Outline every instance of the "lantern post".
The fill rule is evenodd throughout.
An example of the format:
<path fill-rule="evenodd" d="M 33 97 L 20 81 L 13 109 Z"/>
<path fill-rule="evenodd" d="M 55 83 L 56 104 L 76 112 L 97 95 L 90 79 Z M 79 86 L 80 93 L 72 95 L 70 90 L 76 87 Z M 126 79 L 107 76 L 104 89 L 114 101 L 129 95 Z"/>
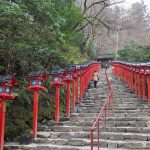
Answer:
<path fill-rule="evenodd" d="M 133 66 L 131 62 L 129 66 L 129 71 L 131 75 L 130 78 L 131 76 L 131 89 L 133 92 L 134 88 L 134 77 Z"/>
<path fill-rule="evenodd" d="M 81 102 L 83 92 L 84 84 L 84 77 L 83 70 L 81 71 L 80 82 L 80 88 L 79 99 Z"/>
<path fill-rule="evenodd" d="M 74 81 L 72 83 L 72 108 L 74 109 L 76 101 L 77 103 L 78 101 L 78 84 L 77 84 L 79 76 L 78 77 L 78 72 L 80 69 L 80 65 L 73 65 L 75 66 L 73 74 L 73 77 Z"/>
<path fill-rule="evenodd" d="M 150 63 L 147 63 L 146 71 L 145 72 L 147 79 L 147 87 L 148 91 L 146 92 L 148 92 L 147 96 L 148 94 L 148 102 L 150 105 Z"/>
<path fill-rule="evenodd" d="M 13 95 L 13 86 L 19 85 L 18 84 L 17 82 L 14 74 L 9 74 L 11 75 L 6 75 L 0 76 L 0 99 L 1 97 L 0 104 L 0 150 L 3 150 L 4 140 L 4 136 L 5 124 L 5 120 L 6 104 L 6 100 L 13 100 L 16 98 Z"/>
<path fill-rule="evenodd" d="M 146 65 L 148 64 L 144 63 L 141 63 L 141 67 L 140 71 L 142 83 L 142 92 L 141 93 L 143 101 L 147 100 L 146 99 L 145 85 L 145 75 L 146 77 L 145 71 L 147 66 Z"/>
<path fill-rule="evenodd" d="M 64 78 L 63 79 L 66 84 L 66 112 L 67 118 L 70 118 L 70 86 L 73 81 L 74 83 L 73 77 L 73 73 L 74 67 L 70 66 L 66 66 L 68 67 L 65 67 L 65 71 Z"/>
<path fill-rule="evenodd" d="M 129 63 L 124 63 L 123 67 L 124 65 L 124 81 L 127 85 L 128 81 L 128 77 L 132 75 L 131 74 L 129 67 L 130 68 L 128 64 Z M 130 86 L 130 88 L 131 88 L 131 87 Z"/>
<path fill-rule="evenodd" d="M 80 70 L 80 99 L 79 97 L 80 101 L 82 100 L 83 90 L 85 85 L 84 80 L 84 66 L 85 68 L 84 64 L 82 64 Z"/>
<path fill-rule="evenodd" d="M 85 85 L 85 62 L 81 64 L 80 65 L 80 70 L 79 74 L 80 80 L 80 92 L 79 96 L 80 102 L 82 100 L 83 92 Z"/>
<path fill-rule="evenodd" d="M 130 74 L 127 63 L 125 63 L 124 66 L 124 82 L 127 83 L 127 78 L 128 72 Z"/>
<path fill-rule="evenodd" d="M 54 86 L 55 86 L 56 93 L 55 96 L 55 122 L 58 123 L 59 123 L 60 117 L 59 113 L 60 109 L 60 99 L 59 92 L 59 88 L 63 87 L 64 85 L 63 79 L 64 69 L 58 68 L 56 68 L 49 72 L 50 75 L 52 75 L 52 81 L 51 85 Z"/>
<path fill-rule="evenodd" d="M 29 73 L 28 75 L 30 83 L 29 87 L 27 88 L 29 91 L 33 91 L 34 93 L 33 109 L 33 137 L 35 141 L 37 137 L 37 128 L 38 112 L 38 95 L 39 91 L 45 91 L 46 89 L 43 85 L 43 81 L 46 80 L 47 75 L 45 70 L 41 70 L 37 71 L 34 71 Z"/>
<path fill-rule="evenodd" d="M 73 77 L 75 81 L 75 93 L 76 103 L 79 103 L 79 81 L 81 74 L 81 65 L 79 64 L 76 65 L 75 75 L 76 77 L 75 78 Z"/>
<path fill-rule="evenodd" d="M 138 63 L 136 68 L 137 80 L 137 87 L 138 85 L 137 89 L 137 93 L 140 98 L 141 95 L 141 73 L 140 72 L 141 68 L 141 64 L 139 63 Z"/>
<path fill-rule="evenodd" d="M 136 64 L 134 63 L 132 63 L 132 69 L 133 81 L 133 91 L 136 92 Z"/>
<path fill-rule="evenodd" d="M 150 70 L 147 71 L 148 76 L 147 79 L 148 91 L 148 101 L 150 105 Z"/>

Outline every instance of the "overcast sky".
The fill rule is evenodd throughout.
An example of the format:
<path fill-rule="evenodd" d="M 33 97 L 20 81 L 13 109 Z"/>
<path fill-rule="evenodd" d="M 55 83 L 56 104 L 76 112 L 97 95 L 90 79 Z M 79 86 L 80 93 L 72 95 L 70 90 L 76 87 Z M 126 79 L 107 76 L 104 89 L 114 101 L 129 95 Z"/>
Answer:
<path fill-rule="evenodd" d="M 127 7 L 129 7 L 132 3 L 136 2 L 140 2 L 142 0 L 125 0 L 124 6 L 125 5 Z M 150 10 L 150 0 L 144 0 L 145 4 L 148 5 L 148 6 Z"/>

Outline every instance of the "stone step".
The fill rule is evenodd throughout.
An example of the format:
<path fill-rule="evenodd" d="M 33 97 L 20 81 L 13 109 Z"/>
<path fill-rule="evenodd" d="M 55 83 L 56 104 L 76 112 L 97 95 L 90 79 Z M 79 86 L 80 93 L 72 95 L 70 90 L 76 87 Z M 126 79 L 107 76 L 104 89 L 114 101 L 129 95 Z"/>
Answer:
<path fill-rule="evenodd" d="M 63 145 L 78 146 L 89 146 L 90 145 L 90 141 L 91 140 L 78 138 L 64 139 L 59 138 L 55 139 L 46 138 L 48 139 L 42 139 L 38 138 L 36 141 L 36 143 L 41 144 L 48 144 L 59 145 Z M 94 143 L 95 146 L 97 144 L 97 140 L 95 140 Z"/>
<path fill-rule="evenodd" d="M 131 140 L 127 141 L 129 140 L 123 141 L 116 141 L 106 140 L 108 141 L 101 140 L 101 142 L 107 142 L 107 146 L 111 148 L 109 149 L 114 148 L 119 149 L 117 148 L 130 149 L 138 150 L 141 149 L 139 150 L 143 149 L 141 150 L 148 149 L 150 148 L 150 141 L 136 141 L 132 140 L 131 142 Z"/>
<path fill-rule="evenodd" d="M 131 104 L 139 104 L 141 102 L 137 99 L 139 98 L 133 98 L 127 97 L 129 98 L 123 98 L 120 96 L 121 97 L 116 97 L 115 93 L 114 96 L 114 97 L 117 102 L 122 101 L 123 102 L 127 102 Z M 121 103 L 116 103 L 119 105 Z"/>
<path fill-rule="evenodd" d="M 108 95 L 104 95 L 100 94 L 102 95 L 97 95 L 90 97 L 92 96 L 86 97 L 85 97 L 83 101 L 91 101 L 89 100 L 94 101 L 95 101 L 103 99 L 105 99 L 109 96 Z"/>
<path fill-rule="evenodd" d="M 136 102 L 140 101 L 139 97 L 135 95 L 135 96 L 132 97 L 128 94 L 130 93 L 125 92 L 127 93 L 123 93 L 119 94 L 115 92 L 115 89 L 113 90 L 114 92 L 115 93 L 113 93 L 115 98 L 117 99 L 115 100 L 119 100 L 131 102 Z"/>
<path fill-rule="evenodd" d="M 150 113 L 148 112 L 144 112 L 140 111 L 142 112 L 138 111 L 140 112 L 136 111 L 128 111 L 130 112 L 126 111 L 117 111 L 113 110 L 111 114 L 111 116 L 120 117 L 149 117 L 150 115 Z M 91 117 L 89 116 L 96 117 L 97 116 L 99 112 L 97 111 L 92 112 L 94 111 L 90 112 L 82 112 L 78 113 L 80 112 L 75 112 L 71 113 L 71 117 L 79 117 L 77 116 L 84 117 Z"/>
<path fill-rule="evenodd" d="M 83 105 L 77 106 L 77 109 L 81 108 L 79 109 L 83 108 L 84 109 L 85 108 L 90 109 L 94 108 L 95 109 L 100 109 L 100 107 L 97 107 L 101 105 L 99 104 L 103 103 L 99 101 L 98 103 L 94 103 L 94 102 L 91 104 Z"/>
<path fill-rule="evenodd" d="M 150 134 L 146 133 L 148 134 L 140 133 L 131 133 L 119 132 L 121 133 L 115 132 L 104 132 L 104 131 L 100 133 L 101 139 L 116 140 L 137 140 L 146 141 L 150 141 Z M 38 137 L 43 138 L 58 139 L 56 138 L 65 139 L 79 138 L 82 139 L 82 138 L 89 139 L 90 137 L 90 132 L 38 132 Z M 95 140 L 97 138 L 97 134 L 96 131 L 98 130 L 95 130 L 94 135 Z"/>
<path fill-rule="evenodd" d="M 74 110 L 71 112 L 85 113 L 99 113 L 101 109 L 102 105 L 98 107 L 93 106 L 89 107 L 78 107 Z M 142 112 L 142 111 L 136 108 L 114 108 L 113 111 L 113 113 L 138 113 Z M 149 112 L 150 111 L 146 112 L 149 113 Z"/>
<path fill-rule="evenodd" d="M 84 117 L 91 117 L 89 116 L 94 117 L 95 117 L 99 114 L 97 113 L 73 113 L 72 112 L 71 117 L 79 117 L 77 116 Z"/>
<path fill-rule="evenodd" d="M 141 133 L 150 134 L 150 128 L 148 127 L 108 127 L 107 126 L 106 131 L 111 132 L 120 132 L 135 133 Z"/>
<path fill-rule="evenodd" d="M 59 132 L 73 132 L 71 131 L 77 132 L 81 132 L 82 130 L 82 128 L 78 126 L 49 126 L 48 129 L 52 130 L 50 131 Z"/>
<path fill-rule="evenodd" d="M 57 145 L 59 146 L 50 144 L 38 145 L 34 144 L 28 145 L 23 145 L 13 144 L 11 145 L 5 145 L 5 150 L 91 150 L 90 146 L 79 146 L 73 147 L 75 146 L 61 145 Z M 116 150 L 116 148 L 100 148 L 100 150 Z M 127 149 L 117 148 L 117 150 L 134 150 L 132 149 Z M 98 149 L 96 145 L 95 147 L 94 145 L 93 150 L 97 150 Z M 140 150 L 144 150 L 142 149 L 137 149 Z"/>
<path fill-rule="evenodd" d="M 128 126 L 133 127 L 147 127 L 147 124 L 143 121 L 124 121 L 126 122 L 122 121 L 107 121 L 106 123 L 108 127 L 114 126 L 115 127 L 120 127 L 120 126 L 124 127 Z M 84 122 L 67 122 L 66 125 L 71 126 L 79 126 L 83 128 L 84 127 L 91 127 L 92 126 L 94 122 L 82 121 Z M 101 125 L 105 125 L 104 124 L 103 122 L 105 121 L 101 121 Z"/>
<path fill-rule="evenodd" d="M 135 104 L 135 103 L 130 101 L 130 103 L 128 104 L 114 104 L 114 106 L 121 107 L 130 107 L 137 106 L 137 104 Z"/>
<path fill-rule="evenodd" d="M 129 106 L 134 105 L 139 105 L 139 102 L 135 101 L 134 102 L 132 101 L 127 101 L 119 100 L 115 100 L 115 104 L 119 106 L 120 107 L 119 105 L 131 105 Z M 115 99 L 115 98 L 114 97 L 114 99 Z"/>
<path fill-rule="evenodd" d="M 132 117 L 136 117 L 134 118 L 139 117 L 149 117 L 150 115 L 149 113 L 115 113 L 110 116 L 117 117 L 126 117 L 124 118 Z"/>
<path fill-rule="evenodd" d="M 70 131 L 79 131 L 84 130 L 84 128 L 88 129 L 88 131 L 93 124 L 94 120 L 92 121 L 87 121 L 81 120 L 78 122 L 79 121 L 75 121 L 71 120 L 73 121 L 66 121 L 63 126 L 61 123 L 60 126 L 50 126 L 46 127 L 47 130 L 51 130 L 56 132 L 63 131 L 61 132 L 65 131 L 67 132 Z M 123 122 L 123 118 L 118 118 L 118 120 L 113 120 L 112 118 L 108 118 L 107 123 L 107 127 L 138 127 L 136 128 L 141 127 L 146 127 L 147 125 L 147 124 L 144 118 L 143 119 L 139 118 L 136 118 L 132 120 L 132 118 L 128 118 L 124 119 L 124 120 Z M 103 126 L 104 125 L 103 121 L 101 121 L 101 125 Z"/>
<path fill-rule="evenodd" d="M 141 148 L 145 149 L 150 147 L 150 141 L 143 141 L 131 140 L 133 141 L 129 140 L 121 140 L 123 141 L 117 140 L 119 141 L 109 140 L 101 139 L 101 146 L 104 147 L 109 147 L 109 145 L 116 145 L 116 147 L 123 148 L 133 148 L 140 149 L 138 148 L 143 149 Z M 36 143 L 47 144 L 62 145 L 79 146 L 89 146 L 90 144 L 90 140 L 88 139 L 73 138 L 71 139 L 62 139 L 56 138 L 58 139 L 37 139 Z M 97 139 L 96 140 L 95 138 L 93 142 L 94 146 L 96 146 L 98 142 Z"/>
<path fill-rule="evenodd" d="M 127 110 L 123 109 L 125 110 L 113 109 L 113 113 L 138 113 L 138 114 L 142 113 L 142 111 L 138 109 L 134 110 Z"/>
<path fill-rule="evenodd" d="M 128 121 L 145 121 L 149 120 L 149 117 L 135 117 L 137 118 L 133 117 L 109 117 L 109 116 L 105 119 L 108 121 L 125 121 L 123 122 Z M 73 117 L 68 120 L 71 122 L 83 121 L 81 122 L 85 121 L 92 121 L 90 122 L 95 121 L 95 117 L 82 117 L 78 116 L 80 117 Z"/>
<path fill-rule="evenodd" d="M 86 99 L 82 101 L 81 105 L 84 104 L 89 103 L 93 103 L 93 100 L 90 100 Z M 78 106 L 78 105 L 77 104 L 77 106 Z"/>
<path fill-rule="evenodd" d="M 94 97 L 94 99 L 88 99 L 88 98 L 83 100 L 81 104 L 80 102 L 80 105 L 75 105 L 78 106 L 84 105 L 92 103 L 97 103 L 101 102 L 101 97 L 96 97 L 98 96 Z"/>
<path fill-rule="evenodd" d="M 129 107 L 131 106 L 125 107 L 118 107 L 114 106 L 113 109 L 117 111 L 124 111 L 122 110 L 127 111 L 131 111 L 134 110 L 132 111 L 137 110 L 137 106 Z"/>
<path fill-rule="evenodd" d="M 59 138 L 62 139 L 69 139 L 76 138 L 85 139 L 83 138 L 88 139 L 90 138 L 90 132 L 48 132 L 50 133 L 50 137 L 48 138 L 55 139 Z M 95 134 L 96 136 L 96 131 Z"/>
<path fill-rule="evenodd" d="M 99 113 L 100 111 L 100 107 L 99 109 L 95 109 L 93 106 L 93 109 L 89 108 L 89 109 L 85 107 L 86 108 L 81 107 L 83 108 L 78 108 L 75 110 L 74 111 L 74 112 L 81 113 Z"/>
<path fill-rule="evenodd" d="M 118 148 L 135 149 L 149 149 L 150 145 L 150 141 L 141 141 L 129 140 L 123 141 L 117 140 L 119 141 L 106 140 L 102 139 L 101 142 L 101 147 L 112 148 L 116 149 Z M 49 139 L 37 139 L 36 143 L 38 143 L 38 146 L 43 146 L 41 145 L 45 146 L 47 143 L 50 147 L 52 143 L 52 145 L 62 146 L 63 145 L 67 147 L 68 146 L 74 146 L 76 147 L 81 146 L 79 147 L 86 146 L 90 146 L 90 140 L 80 139 L 67 139 L 69 140 L 63 139 L 55 139 L 57 140 Z M 96 139 L 93 142 L 94 146 L 97 146 L 98 142 Z M 7 148 L 7 145 L 6 146 Z"/>
<path fill-rule="evenodd" d="M 118 133 L 110 132 L 102 132 L 100 136 L 101 136 L 101 139 L 114 140 L 129 140 L 144 141 L 150 141 L 150 134 L 136 133 L 126 133 L 122 132 Z"/>

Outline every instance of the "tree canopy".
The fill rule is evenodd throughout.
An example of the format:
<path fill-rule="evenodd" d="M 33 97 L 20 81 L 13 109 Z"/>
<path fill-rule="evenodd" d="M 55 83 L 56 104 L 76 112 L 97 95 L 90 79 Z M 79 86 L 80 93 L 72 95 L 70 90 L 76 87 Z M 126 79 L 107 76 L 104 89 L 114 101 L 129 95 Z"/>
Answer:
<path fill-rule="evenodd" d="M 84 57 L 86 52 L 85 37 L 84 33 L 75 30 L 74 27 L 77 23 L 82 24 L 83 20 L 83 15 L 80 8 L 75 4 L 74 0 L 10 0 L 0 0 L 0 74 L 15 72 L 20 86 L 16 89 L 14 94 L 17 95 L 16 100 L 11 103 L 7 103 L 7 107 L 8 109 L 7 114 L 6 133 L 6 137 L 8 140 L 24 132 L 30 132 L 31 128 L 32 112 L 32 101 L 33 97 L 32 93 L 27 92 L 26 90 L 29 84 L 27 78 L 28 71 L 46 68 L 47 69 L 52 69 L 56 65 L 61 67 L 65 66 L 69 64 L 73 64 L 78 63 L 87 59 Z M 49 86 L 50 78 L 46 83 L 47 90 L 46 93 L 40 93 L 39 120 L 46 118 L 51 119 L 54 115 L 54 89 Z M 61 100 L 61 114 L 64 110 L 65 100 Z M 63 88 L 60 92 L 63 98 L 65 96 Z"/>
<path fill-rule="evenodd" d="M 125 61 L 138 62 L 149 62 L 150 58 L 150 45 L 142 45 L 133 41 L 132 41 L 128 43 L 123 49 L 119 51 L 119 60 Z"/>
<path fill-rule="evenodd" d="M 50 67 L 57 64 L 62 65 L 70 63 L 76 63 L 81 60 L 81 51 L 80 47 L 84 41 L 84 34 L 80 32 L 76 32 L 73 28 L 78 21 L 82 25 L 83 17 L 80 8 L 72 1 L 62 1 L 50 0 L 46 1 L 42 0 L 41 1 L 35 0 L 30 0 L 28 1 L 24 0 L 20 0 L 12 2 L 5 0 L 1 0 L 0 3 L 0 51 L 0 72 L 16 72 L 21 75 L 27 73 L 29 70 L 34 69 L 41 67 Z"/>

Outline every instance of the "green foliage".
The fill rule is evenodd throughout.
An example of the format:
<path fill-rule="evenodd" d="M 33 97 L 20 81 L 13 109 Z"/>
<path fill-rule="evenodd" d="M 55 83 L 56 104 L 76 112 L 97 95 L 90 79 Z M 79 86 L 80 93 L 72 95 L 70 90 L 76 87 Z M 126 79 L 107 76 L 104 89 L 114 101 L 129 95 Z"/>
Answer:
<path fill-rule="evenodd" d="M 0 74 L 15 72 L 19 81 L 20 87 L 14 91 L 16 97 L 15 101 L 7 103 L 6 137 L 6 139 L 11 139 L 23 133 L 31 132 L 32 123 L 33 99 L 33 93 L 27 91 L 28 83 L 26 76 L 29 71 L 34 70 L 45 67 L 46 68 L 52 68 L 56 65 L 63 66 L 74 63 L 78 63 L 87 59 L 81 55 L 83 55 L 81 47 L 85 49 L 84 47 L 85 37 L 83 33 L 75 30 L 75 27 L 77 24 L 82 25 L 83 19 L 83 15 L 79 7 L 75 4 L 74 0 L 16 0 L 15 4 L 8 0 L 0 0 Z M 49 78 L 46 82 L 46 88 L 48 89 L 45 93 L 41 92 L 39 99 L 39 121 L 45 118 L 48 119 L 52 119 L 54 116 L 54 106 L 55 102 L 54 93 L 55 93 L 54 88 L 49 86 L 50 80 Z M 63 89 L 60 91 L 61 95 L 61 116 L 65 109 L 65 90 Z"/>
<path fill-rule="evenodd" d="M 1 55 L 0 57 L 1 61 L 0 66 L 0 71 L 3 72 L 17 71 L 18 74 L 26 74 L 30 70 L 43 67 L 42 66 L 48 67 L 54 64 L 62 64 L 63 61 L 66 64 L 71 63 L 66 61 L 65 57 L 62 57 L 63 54 L 62 49 L 69 49 L 71 45 L 76 51 L 75 55 L 73 55 L 75 58 L 80 56 L 80 45 L 83 41 L 83 33 L 74 31 L 73 27 L 79 22 L 82 23 L 83 17 L 81 11 L 73 2 L 63 1 L 54 1 L 54 2 L 50 0 L 46 1 L 42 0 L 41 1 L 33 0 L 28 1 L 20 0 L 15 4 L 9 2 L 5 0 L 6 1 L 0 1 L 0 38 L 1 36 L 0 51 Z M 7 56 L 7 59 L 4 58 Z"/>
<path fill-rule="evenodd" d="M 124 49 L 119 51 L 119 59 L 125 61 L 129 61 L 142 62 L 146 62 L 150 60 L 150 45 L 141 45 L 136 43 L 132 41 L 128 43 L 124 48 Z"/>

